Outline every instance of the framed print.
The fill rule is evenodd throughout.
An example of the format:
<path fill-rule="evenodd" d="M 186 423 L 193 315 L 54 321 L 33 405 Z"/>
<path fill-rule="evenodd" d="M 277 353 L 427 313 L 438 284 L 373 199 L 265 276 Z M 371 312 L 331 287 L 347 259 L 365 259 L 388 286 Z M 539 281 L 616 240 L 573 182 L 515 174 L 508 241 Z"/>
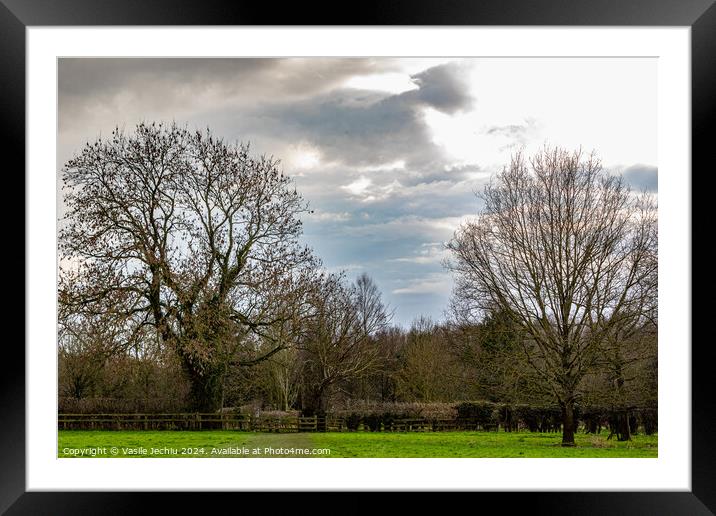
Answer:
<path fill-rule="evenodd" d="M 61 504 L 70 513 L 140 511 L 150 490 L 171 506 L 189 504 L 182 491 L 390 491 L 522 492 L 525 501 L 544 513 L 710 514 L 716 506 L 713 445 L 708 440 L 713 387 L 708 346 L 692 336 L 692 171 L 706 168 L 707 131 L 713 120 L 716 11 L 711 2 L 631 2 L 615 8 L 607 2 L 529 3 L 370 4 L 346 20 L 311 7 L 274 12 L 258 6 L 179 2 L 93 4 L 78 0 L 52 3 L 4 1 L 1 7 L 7 156 L 24 145 L 26 203 L 25 354 L 18 352 L 6 374 L 2 506 L 9 514 L 44 513 Z"/>

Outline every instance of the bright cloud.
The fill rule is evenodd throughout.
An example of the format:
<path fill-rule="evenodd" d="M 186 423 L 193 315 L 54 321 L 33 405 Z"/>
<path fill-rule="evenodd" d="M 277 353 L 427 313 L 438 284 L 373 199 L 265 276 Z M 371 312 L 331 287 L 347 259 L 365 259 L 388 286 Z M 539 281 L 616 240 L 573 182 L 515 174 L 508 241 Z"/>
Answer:
<path fill-rule="evenodd" d="M 395 289 L 391 293 L 399 295 L 430 294 L 445 294 L 449 293 L 452 287 L 452 279 L 448 273 L 431 273 L 423 278 L 412 280 L 407 286 Z"/>
<path fill-rule="evenodd" d="M 382 91 L 397 94 L 412 90 L 419 88 L 408 74 L 394 73 L 385 73 L 383 74 L 376 74 L 352 77 L 344 83 L 344 87 L 366 90 Z"/>
<path fill-rule="evenodd" d="M 354 181 L 347 185 L 342 186 L 341 188 L 346 191 L 355 196 L 364 196 L 372 184 L 372 180 L 363 176 L 360 177 L 360 178 Z"/>

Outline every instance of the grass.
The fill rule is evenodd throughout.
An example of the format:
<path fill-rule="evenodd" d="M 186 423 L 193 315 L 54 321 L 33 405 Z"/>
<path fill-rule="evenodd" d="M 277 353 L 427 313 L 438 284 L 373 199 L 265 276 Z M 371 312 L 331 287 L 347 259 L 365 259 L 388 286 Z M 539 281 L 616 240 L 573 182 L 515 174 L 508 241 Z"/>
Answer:
<path fill-rule="evenodd" d="M 518 432 L 513 433 L 497 432 L 374 433 L 366 432 L 336 433 L 260 433 L 229 431 L 85 431 L 59 430 L 58 457 L 207 457 L 354 457 L 398 458 L 411 457 L 451 458 L 456 457 L 488 458 L 569 457 L 597 458 L 620 457 L 657 458 L 658 436 L 635 435 L 630 442 L 609 441 L 605 432 L 599 435 L 576 434 L 576 447 L 564 448 L 560 446 L 561 434 Z M 329 455 L 320 450 L 329 449 Z"/>

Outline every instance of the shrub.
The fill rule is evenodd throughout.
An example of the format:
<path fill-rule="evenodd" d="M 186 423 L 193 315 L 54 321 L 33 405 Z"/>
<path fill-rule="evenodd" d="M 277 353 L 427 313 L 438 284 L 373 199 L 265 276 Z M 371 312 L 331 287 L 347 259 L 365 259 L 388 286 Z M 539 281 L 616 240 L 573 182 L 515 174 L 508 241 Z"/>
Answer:
<path fill-rule="evenodd" d="M 362 419 L 360 415 L 355 413 L 352 413 L 345 416 L 347 430 L 355 431 L 358 430 Z"/>
<path fill-rule="evenodd" d="M 642 408 L 637 411 L 637 417 L 646 435 L 652 435 L 657 432 L 658 424 L 658 410 L 654 408 Z"/>
<path fill-rule="evenodd" d="M 480 429 L 489 430 L 496 428 L 498 423 L 495 412 L 496 406 L 494 403 L 485 401 L 477 401 L 473 402 L 465 402 L 461 403 L 456 406 L 457 414 L 457 423 L 459 428 L 476 430 Z"/>
<path fill-rule="evenodd" d="M 361 423 L 372 432 L 388 430 L 398 421 L 408 419 L 424 419 L 433 422 L 437 420 L 454 420 L 457 414 L 454 404 L 448 403 L 424 403 L 410 402 L 406 403 L 390 402 L 374 402 L 361 401 L 348 403 L 340 408 L 335 408 L 331 411 L 331 415 L 344 418 L 349 430 L 357 430 Z"/>

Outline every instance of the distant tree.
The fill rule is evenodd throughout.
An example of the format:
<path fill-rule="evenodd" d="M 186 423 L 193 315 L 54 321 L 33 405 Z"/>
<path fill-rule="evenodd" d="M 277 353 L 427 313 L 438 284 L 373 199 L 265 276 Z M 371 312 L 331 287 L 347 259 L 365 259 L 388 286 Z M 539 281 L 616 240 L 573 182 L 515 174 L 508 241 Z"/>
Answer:
<path fill-rule="evenodd" d="M 657 379 L 657 326 L 651 322 L 642 322 L 637 326 L 629 326 L 615 333 L 606 343 L 602 357 L 592 379 L 592 387 L 586 394 L 589 400 L 587 404 L 598 406 L 607 409 L 611 432 L 609 437 L 616 436 L 619 441 L 629 440 L 633 431 L 630 421 L 634 418 L 634 410 L 656 409 Z"/>
<path fill-rule="evenodd" d="M 477 318 L 468 311 L 463 311 L 464 305 L 461 300 L 453 299 L 451 303 L 450 321 L 447 328 L 447 338 L 456 361 L 468 370 L 470 383 L 474 384 L 471 390 L 472 395 L 461 399 L 482 399 L 496 402 L 544 405 L 551 393 L 545 393 L 542 384 L 535 378 L 535 374 L 525 360 L 519 343 L 522 338 L 522 331 L 509 316 L 497 307 L 483 311 Z"/>
<path fill-rule="evenodd" d="M 355 303 L 358 314 L 360 329 L 363 335 L 370 336 L 374 336 L 380 331 L 384 330 L 392 318 L 392 314 L 382 301 L 382 297 L 379 289 L 372 278 L 367 273 L 363 272 L 358 276 L 354 285 L 354 291 Z"/>
<path fill-rule="evenodd" d="M 129 136 L 120 130 L 86 145 L 63 169 L 66 212 L 59 236 L 61 260 L 78 265 L 61 270 L 59 297 L 62 312 L 67 318 L 111 314 L 130 337 L 151 327 L 163 344 L 176 353 L 191 384 L 193 407 L 199 410 L 214 410 L 221 404 L 222 382 L 228 363 L 253 364 L 285 348 L 281 341 L 258 356 L 258 341 L 271 338 L 264 329 L 295 315 L 305 279 L 313 274 L 316 264 L 310 252 L 297 244 L 302 227 L 298 215 L 308 208 L 273 158 L 250 156 L 248 145 L 230 145 L 206 131 L 191 132 L 173 125 L 141 124 Z"/>
<path fill-rule="evenodd" d="M 300 359 L 298 347 L 300 343 L 299 336 L 300 330 L 292 328 L 290 324 L 275 325 L 271 330 L 273 339 L 264 343 L 265 348 L 270 349 L 274 347 L 274 342 L 279 341 L 286 343 L 286 347 L 261 363 L 257 369 L 258 379 L 260 387 L 267 402 L 279 410 L 287 411 L 295 406 L 297 401 L 301 382 L 300 374 L 302 365 Z"/>
<path fill-rule="evenodd" d="M 478 218 L 461 226 L 448 245 L 453 257 L 445 264 L 455 273 L 455 296 L 470 309 L 478 312 L 497 306 L 520 328 L 524 336 L 520 341 L 524 357 L 563 410 L 563 446 L 573 446 L 576 423 L 574 409 L 585 376 L 594 369 L 623 329 L 645 318 L 645 309 L 656 297 L 656 206 L 646 195 L 634 195 L 620 177 L 607 175 L 594 155 L 545 148 L 528 161 L 521 152 L 516 154 L 509 165 L 482 191 L 483 208 Z"/>
<path fill-rule="evenodd" d="M 354 285 L 346 286 L 341 275 L 326 274 L 317 283 L 310 296 L 311 313 L 306 321 L 299 345 L 302 367 L 302 408 L 305 415 L 322 415 L 326 413 L 328 397 L 332 388 L 339 383 L 364 377 L 374 370 L 378 364 L 379 351 L 372 337 L 387 326 L 389 319 L 380 300 L 380 293 L 368 276 L 361 276 Z"/>
<path fill-rule="evenodd" d="M 300 369 L 300 364 L 297 359 L 297 350 L 293 348 L 288 348 L 278 353 L 266 361 L 266 364 L 273 389 L 272 392 L 276 400 L 276 405 L 280 410 L 287 411 L 293 407 L 297 401 L 300 387 L 300 380 L 298 376 Z"/>
<path fill-rule="evenodd" d="M 352 399 L 367 400 L 374 400 L 388 402 L 394 402 L 398 400 L 398 379 L 405 343 L 405 331 L 399 326 L 387 326 L 382 330 L 377 332 L 372 338 L 377 353 L 376 364 L 370 373 L 360 379 L 350 381 L 340 387 L 347 397 Z"/>
<path fill-rule="evenodd" d="M 407 401 L 435 402 L 440 401 L 450 401 L 459 397 L 458 388 L 463 382 L 460 374 L 462 367 L 461 363 L 456 360 L 455 354 L 450 353 L 449 342 L 445 337 L 444 330 L 428 317 L 422 316 L 413 321 L 405 337 L 405 343 L 401 353 L 400 366 L 397 377 L 397 391 L 400 399 Z"/>
<path fill-rule="evenodd" d="M 59 395 L 73 397 L 77 400 L 96 395 L 106 394 L 106 390 L 102 384 L 106 368 L 111 359 L 124 355 L 132 349 L 139 353 L 146 352 L 151 345 L 153 335 L 145 327 L 126 324 L 125 317 L 117 314 L 116 310 L 109 310 L 105 312 L 79 314 L 69 313 L 61 307 L 59 314 L 58 340 L 60 384 Z"/>

